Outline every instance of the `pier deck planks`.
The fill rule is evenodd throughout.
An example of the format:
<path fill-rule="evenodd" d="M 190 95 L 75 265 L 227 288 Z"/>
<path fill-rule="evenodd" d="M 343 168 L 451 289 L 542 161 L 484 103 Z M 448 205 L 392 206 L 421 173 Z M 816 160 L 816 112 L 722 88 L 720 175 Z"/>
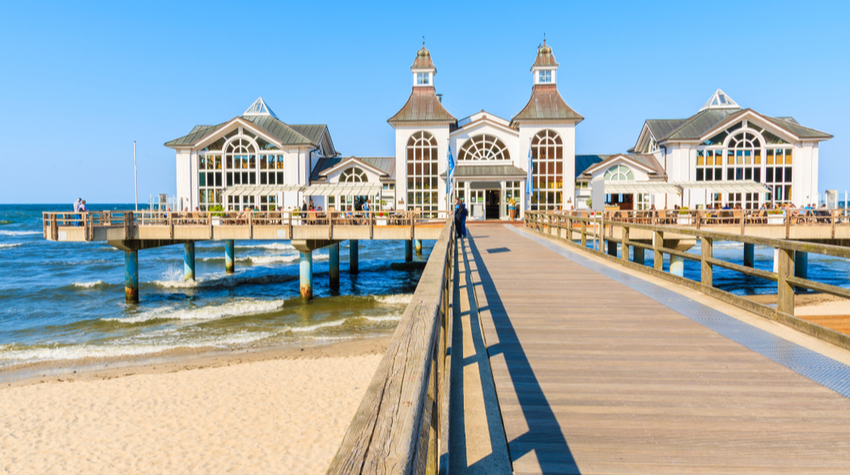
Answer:
<path fill-rule="evenodd" d="M 473 275 L 514 473 L 848 473 L 850 469 L 850 400 L 702 326 L 638 292 L 567 259 L 499 225 L 470 226 L 476 271 Z"/>

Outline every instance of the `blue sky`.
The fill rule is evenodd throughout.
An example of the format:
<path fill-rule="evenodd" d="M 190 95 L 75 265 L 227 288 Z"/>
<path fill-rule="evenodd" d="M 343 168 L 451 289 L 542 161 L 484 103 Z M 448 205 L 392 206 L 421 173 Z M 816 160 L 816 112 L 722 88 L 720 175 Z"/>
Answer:
<path fill-rule="evenodd" d="M 68 203 L 80 195 L 91 203 L 133 202 L 133 140 L 138 141 L 139 197 L 144 202 L 150 194 L 175 192 L 174 152 L 161 144 L 188 132 L 196 124 L 215 124 L 240 114 L 260 95 L 285 123 L 328 123 L 337 148 L 345 155 L 392 156 L 394 133 L 386 122 L 405 102 L 410 92 L 410 67 L 424 35 L 437 68 L 436 87 L 449 111 L 459 119 L 482 109 L 509 119 L 527 102 L 532 84 L 529 69 L 544 33 L 560 64 L 558 86 L 566 102 L 587 118 L 577 128 L 576 153 L 621 153 L 633 145 L 646 118 L 681 118 L 693 114 L 718 87 L 742 105 L 769 115 L 793 115 L 801 124 L 834 134 L 820 149 L 820 189 L 850 189 L 848 157 L 850 116 L 850 28 L 850 2 L 485 2 L 392 2 L 365 4 L 358 2 L 256 2 L 234 2 L 3 2 L 0 6 L 0 165 L 0 203 Z"/>

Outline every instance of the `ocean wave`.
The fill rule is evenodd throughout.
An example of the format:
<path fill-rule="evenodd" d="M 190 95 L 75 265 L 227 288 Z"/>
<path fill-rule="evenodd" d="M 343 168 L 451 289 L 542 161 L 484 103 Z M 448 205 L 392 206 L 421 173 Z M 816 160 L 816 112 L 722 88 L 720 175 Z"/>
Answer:
<path fill-rule="evenodd" d="M 173 280 L 163 280 L 148 282 L 152 285 L 168 289 L 213 288 L 230 288 L 242 285 L 284 283 L 293 281 L 298 279 L 298 276 L 290 275 L 258 274 L 246 273 L 242 273 L 218 275 L 207 279 L 191 281 L 184 281 L 182 278 Z"/>
<path fill-rule="evenodd" d="M 36 235 L 40 235 L 44 233 L 41 231 L 12 231 L 0 230 L 0 236 L 13 236 Z"/>
<path fill-rule="evenodd" d="M 23 243 L 13 243 L 9 244 L 0 244 L 0 249 L 6 249 L 11 248 L 18 247 L 23 245 Z"/>
<path fill-rule="evenodd" d="M 321 329 L 328 328 L 336 327 L 344 325 L 350 319 L 342 319 L 328 322 L 324 322 L 313 325 L 306 326 L 302 327 L 292 327 L 288 330 L 293 333 L 311 333 Z"/>
<path fill-rule="evenodd" d="M 379 323 L 398 322 L 402 319 L 402 315 L 390 315 L 386 316 L 376 317 L 367 316 L 355 317 L 360 318 L 366 320 L 370 322 Z"/>
<path fill-rule="evenodd" d="M 85 344 L 79 345 L 15 348 L 15 345 L 0 346 L 0 362 L 13 363 L 64 360 L 76 360 L 90 358 L 111 358 L 151 354 L 183 348 L 223 348 L 243 346 L 273 337 L 286 331 L 288 327 L 276 332 L 240 332 L 228 335 L 203 338 L 192 341 L 176 341 L 168 343 L 152 344 L 129 344 L 97 345 Z"/>
<path fill-rule="evenodd" d="M 298 255 L 275 255 L 273 256 L 247 256 L 244 260 L 251 262 L 253 264 L 260 264 L 283 263 L 288 263 L 298 261 L 301 257 Z"/>
<path fill-rule="evenodd" d="M 238 249 L 242 248 L 251 249 L 256 249 L 279 250 L 295 250 L 295 247 L 290 244 L 284 243 L 267 243 L 265 244 L 258 244 L 244 245 L 234 246 Z"/>
<path fill-rule="evenodd" d="M 153 310 L 133 317 L 113 318 L 104 318 L 103 321 L 109 321 L 132 324 L 158 320 L 190 320 L 205 321 L 269 313 L 279 310 L 284 304 L 284 299 L 272 300 L 240 299 L 220 305 L 197 307 L 185 309 L 178 309 L 173 307 Z"/>
<path fill-rule="evenodd" d="M 381 303 L 391 305 L 406 305 L 410 303 L 414 294 L 394 294 L 396 295 L 376 296 L 375 300 Z"/>
<path fill-rule="evenodd" d="M 109 285 L 101 280 L 90 282 L 77 282 L 73 283 L 73 286 L 78 288 L 91 289 L 99 287 Z"/>

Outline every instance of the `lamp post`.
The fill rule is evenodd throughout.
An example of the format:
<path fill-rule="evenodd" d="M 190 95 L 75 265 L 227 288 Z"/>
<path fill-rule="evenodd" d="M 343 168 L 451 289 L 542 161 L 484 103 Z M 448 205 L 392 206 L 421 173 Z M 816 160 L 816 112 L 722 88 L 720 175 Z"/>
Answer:
<path fill-rule="evenodd" d="M 136 141 L 134 141 L 134 181 L 135 207 L 135 211 L 138 212 L 138 197 L 137 176 L 137 169 L 136 146 Z"/>

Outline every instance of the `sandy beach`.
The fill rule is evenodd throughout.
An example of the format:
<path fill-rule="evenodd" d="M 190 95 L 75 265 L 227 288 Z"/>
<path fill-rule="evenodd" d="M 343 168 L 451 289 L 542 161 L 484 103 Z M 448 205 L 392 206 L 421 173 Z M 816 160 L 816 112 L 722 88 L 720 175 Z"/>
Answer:
<path fill-rule="evenodd" d="M 313 348 L 291 348 L 235 354 L 202 354 L 177 360 L 49 375 L 45 372 L 14 381 L 7 378 L 0 389 L 0 473 L 29 474 L 75 473 L 98 474 L 170 473 L 309 474 L 325 472 L 384 352 L 389 338 L 379 338 Z"/>
<path fill-rule="evenodd" d="M 811 322 L 850 335 L 850 300 L 827 294 L 807 293 L 795 295 L 795 316 Z M 765 305 L 776 305 L 777 299 L 776 293 L 764 295 L 748 296 L 746 298 Z"/>

